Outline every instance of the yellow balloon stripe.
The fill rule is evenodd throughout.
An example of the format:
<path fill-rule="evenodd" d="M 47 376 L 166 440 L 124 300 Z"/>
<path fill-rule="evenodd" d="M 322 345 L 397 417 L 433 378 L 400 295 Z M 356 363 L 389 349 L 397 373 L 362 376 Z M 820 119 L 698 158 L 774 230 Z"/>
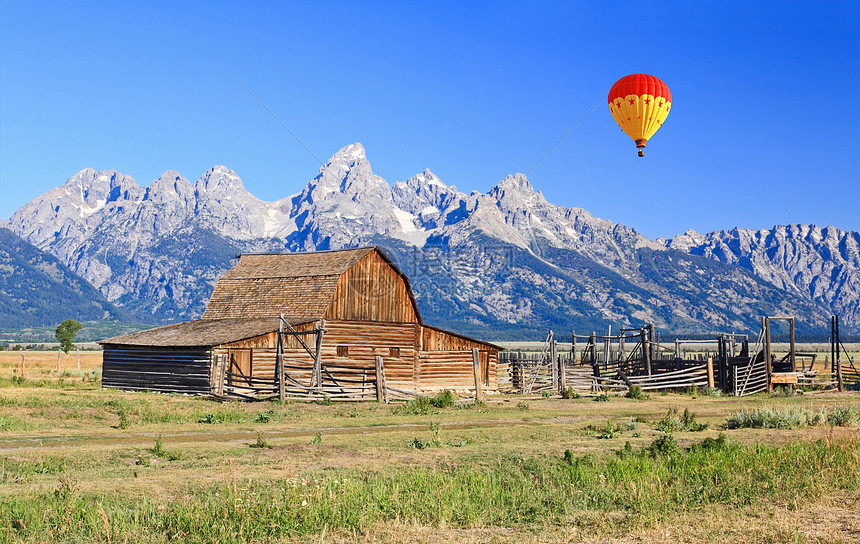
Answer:
<path fill-rule="evenodd" d="M 650 139 L 656 131 L 660 128 L 667 117 L 672 103 L 662 98 L 647 94 L 642 95 L 628 95 L 623 98 L 616 98 L 614 102 L 610 104 L 610 111 L 617 123 L 633 140 Z"/>

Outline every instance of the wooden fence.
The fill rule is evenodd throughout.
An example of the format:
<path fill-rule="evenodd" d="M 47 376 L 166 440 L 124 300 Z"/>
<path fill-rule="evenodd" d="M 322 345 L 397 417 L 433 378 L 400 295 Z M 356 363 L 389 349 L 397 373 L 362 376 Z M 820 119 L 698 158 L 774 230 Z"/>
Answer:
<path fill-rule="evenodd" d="M 709 385 L 707 361 L 701 364 L 690 364 L 696 361 L 683 360 L 681 370 L 674 370 L 678 365 L 678 361 L 672 360 L 670 365 L 654 365 L 651 375 L 629 376 L 619 368 L 623 366 L 616 361 L 615 364 L 571 364 L 571 357 L 565 353 L 557 354 L 555 365 L 550 357 L 542 353 L 501 352 L 500 356 L 500 372 L 507 372 L 508 376 L 499 376 L 500 391 L 516 392 L 522 394 L 532 394 L 546 392 L 561 393 L 562 386 L 578 394 L 609 392 L 625 392 L 634 384 L 645 390 L 667 390 L 672 389 L 683 390 L 693 387 L 705 387 Z M 508 385 L 503 390 L 502 383 Z"/>

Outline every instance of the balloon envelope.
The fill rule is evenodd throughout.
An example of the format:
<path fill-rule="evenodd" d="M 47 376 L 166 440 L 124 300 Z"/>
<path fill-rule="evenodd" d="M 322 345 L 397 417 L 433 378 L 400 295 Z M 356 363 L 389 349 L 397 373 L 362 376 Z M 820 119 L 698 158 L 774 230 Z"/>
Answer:
<path fill-rule="evenodd" d="M 667 85 L 657 77 L 645 74 L 632 74 L 619 79 L 611 88 L 608 97 L 609 110 L 617 123 L 636 143 L 636 147 L 640 149 L 639 156 L 644 156 L 644 148 L 646 143 L 662 125 L 671 109 L 672 99 Z"/>

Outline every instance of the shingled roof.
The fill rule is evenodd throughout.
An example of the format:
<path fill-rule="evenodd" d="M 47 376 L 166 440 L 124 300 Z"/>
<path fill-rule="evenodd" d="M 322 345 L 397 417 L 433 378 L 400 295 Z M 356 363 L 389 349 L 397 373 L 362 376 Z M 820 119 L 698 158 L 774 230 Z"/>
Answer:
<path fill-rule="evenodd" d="M 272 317 L 282 313 L 314 320 L 321 318 L 329 306 L 341 275 L 376 248 L 370 247 L 344 250 L 275 254 L 242 254 L 238 264 L 224 274 L 217 284 L 203 315 L 203 319 L 214 319 L 232 317 Z"/>
<path fill-rule="evenodd" d="M 232 319 L 205 319 L 175 324 L 103 340 L 99 344 L 176 347 L 210 347 L 242 340 L 277 331 L 279 327 L 279 318 L 234 318 Z M 284 318 L 292 325 L 297 325 L 308 321 L 300 318 Z"/>

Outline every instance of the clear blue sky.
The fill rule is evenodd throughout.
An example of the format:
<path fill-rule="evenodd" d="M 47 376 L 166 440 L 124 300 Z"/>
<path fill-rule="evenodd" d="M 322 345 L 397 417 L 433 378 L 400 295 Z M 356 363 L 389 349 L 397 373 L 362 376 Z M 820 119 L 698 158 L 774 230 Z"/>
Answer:
<path fill-rule="evenodd" d="M 362 141 L 375 172 L 392 183 L 429 168 L 462 191 L 485 191 L 509 174 L 526 171 L 598 100 L 598 106 L 528 177 L 551 203 L 585 208 L 595 215 L 631 226 L 651 237 L 670 236 L 690 228 L 700 231 L 804 222 L 860 231 L 860 98 L 860 9 L 855 2 L 557 2 L 416 3 L 398 2 L 102 2 L 48 3 L 1 1 L 0 6 L 0 217 L 8 218 L 18 207 L 86 167 L 119 170 L 145 185 L 170 168 L 193 181 L 214 164 L 226 164 L 242 177 L 248 190 L 266 201 L 299 192 L 320 166 L 233 78 L 234 73 L 323 161 L 344 145 Z M 633 142 L 613 123 L 604 98 L 615 80 L 630 73 L 650 73 L 663 79 L 673 92 L 673 109 L 663 127 L 649 143 L 645 159 L 637 159 Z"/>

